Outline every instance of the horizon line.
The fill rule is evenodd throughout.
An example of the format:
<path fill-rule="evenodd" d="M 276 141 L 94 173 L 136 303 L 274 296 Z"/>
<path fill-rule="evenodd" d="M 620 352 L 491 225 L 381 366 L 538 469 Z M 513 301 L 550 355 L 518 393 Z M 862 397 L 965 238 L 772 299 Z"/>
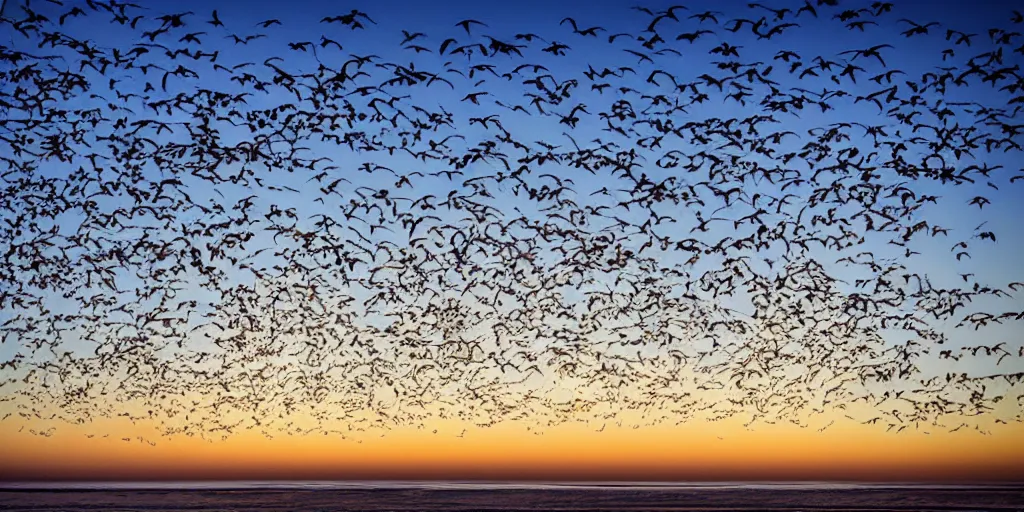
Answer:
<path fill-rule="evenodd" d="M 163 489 L 185 486 L 198 486 L 196 490 L 267 489 L 314 490 L 318 488 L 325 490 L 359 487 L 380 487 L 392 489 L 435 487 L 478 488 L 485 486 L 504 488 L 526 487 L 533 488 L 574 488 L 597 487 L 609 489 L 622 488 L 643 488 L 698 487 L 723 488 L 767 486 L 772 487 L 810 487 L 833 486 L 857 488 L 943 487 L 1024 487 L 1024 480 L 950 480 L 946 481 L 930 480 L 877 481 L 859 480 L 609 480 L 538 479 L 518 478 L 514 479 L 336 479 L 314 480 L 282 479 L 206 479 L 182 480 L 42 480 L 0 481 L 0 491 L 69 489 L 81 490 L 130 489 L 134 490 Z"/>

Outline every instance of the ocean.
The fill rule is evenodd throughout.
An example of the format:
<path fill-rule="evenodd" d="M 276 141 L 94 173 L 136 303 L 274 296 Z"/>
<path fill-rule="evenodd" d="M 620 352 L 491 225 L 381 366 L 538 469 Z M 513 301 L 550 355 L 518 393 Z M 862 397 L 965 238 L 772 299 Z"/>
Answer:
<path fill-rule="evenodd" d="M 53 511 L 74 512 L 97 511 L 207 511 L 211 512 L 274 511 L 285 512 L 427 510 L 438 511 L 591 510 L 730 511 L 1024 511 L 1024 484 L 948 485 L 911 484 L 725 482 L 713 483 L 616 482 L 503 482 L 313 481 L 291 482 L 217 482 L 105 483 L 0 483 L 0 511 Z"/>

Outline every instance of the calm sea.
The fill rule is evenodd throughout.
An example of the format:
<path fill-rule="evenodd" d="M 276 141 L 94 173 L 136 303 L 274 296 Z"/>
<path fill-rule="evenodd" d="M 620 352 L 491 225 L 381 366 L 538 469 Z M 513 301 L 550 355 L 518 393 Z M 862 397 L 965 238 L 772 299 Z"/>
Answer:
<path fill-rule="evenodd" d="M 511 482 L 307 481 L 295 482 L 224 481 L 218 482 L 104 483 L 0 483 L 0 511 L 209 511 L 292 511 L 297 512 L 359 510 L 459 510 L 463 511 L 514 510 L 659 510 L 696 511 L 753 510 L 990 511 L 1024 511 L 1024 485 L 997 484 L 983 485 L 878 484 L 805 482 L 797 483 L 743 482 L 692 483 L 634 482 Z"/>

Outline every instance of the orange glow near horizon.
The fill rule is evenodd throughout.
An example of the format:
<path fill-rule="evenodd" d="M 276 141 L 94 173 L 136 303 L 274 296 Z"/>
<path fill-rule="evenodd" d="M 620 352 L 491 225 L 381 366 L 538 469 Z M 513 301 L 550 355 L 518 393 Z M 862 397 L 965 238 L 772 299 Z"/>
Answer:
<path fill-rule="evenodd" d="M 0 473 L 3 480 L 313 480 L 348 479 L 629 480 L 853 480 L 882 481 L 971 481 L 1024 480 L 1024 425 L 994 425 L 990 435 L 934 429 L 930 436 L 919 432 L 892 434 L 876 428 L 838 422 L 824 432 L 787 425 L 761 425 L 751 432 L 735 422 L 708 423 L 632 428 L 611 423 L 601 432 L 582 424 L 551 427 L 538 436 L 520 424 L 507 423 L 486 429 L 470 428 L 462 439 L 457 424 L 438 425 L 438 435 L 427 429 L 394 429 L 381 436 L 370 431 L 357 440 L 321 435 L 267 438 L 248 432 L 215 443 L 194 438 L 157 439 L 157 446 L 119 439 L 138 434 L 130 429 L 106 430 L 123 434 L 87 439 L 77 427 L 62 427 L 49 438 L 19 434 L 8 425 L 0 425 L 0 441 L 6 447 Z"/>

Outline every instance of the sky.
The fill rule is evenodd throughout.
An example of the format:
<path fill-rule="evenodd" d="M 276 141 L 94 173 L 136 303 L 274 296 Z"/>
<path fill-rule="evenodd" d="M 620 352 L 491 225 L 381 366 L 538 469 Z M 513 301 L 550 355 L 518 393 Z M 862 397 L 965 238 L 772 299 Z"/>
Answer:
<path fill-rule="evenodd" d="M 0 443 L 7 447 L 0 471 L 2 480 L 392 479 L 681 480 L 1023 480 L 1024 426 L 1018 421 L 997 424 L 985 416 L 978 427 L 949 432 L 959 419 L 947 418 L 943 426 L 922 426 L 897 434 L 845 418 L 850 411 L 826 410 L 804 425 L 759 423 L 751 429 L 738 419 L 707 421 L 700 416 L 648 425 L 631 410 L 618 417 L 544 426 L 534 421 L 511 421 L 480 429 L 473 421 L 433 416 L 418 425 L 396 426 L 387 431 L 354 432 L 341 421 L 334 425 L 342 435 L 317 431 L 304 435 L 261 435 L 253 429 L 222 439 L 154 435 L 147 423 L 94 417 L 84 408 L 64 409 L 79 425 L 11 417 L 0 422 Z M 457 60 L 401 50 L 402 30 L 426 32 L 423 45 L 434 50 L 448 36 L 464 40 L 460 19 L 479 19 L 489 25 L 479 31 L 509 40 L 513 34 L 531 32 L 572 46 L 565 58 L 533 52 L 525 62 L 542 63 L 563 79 L 570 74 L 584 84 L 576 94 L 592 113 L 608 107 L 616 92 L 594 93 L 581 73 L 588 67 L 635 66 L 638 75 L 623 82 L 643 93 L 657 89 L 644 81 L 651 69 L 604 43 L 609 33 L 634 31 L 647 18 L 624 2 L 515 2 L 501 3 L 377 1 L 334 11 L 318 2 L 188 2 L 175 3 L 175 10 L 196 12 L 188 23 L 202 23 L 215 7 L 231 33 L 252 33 L 256 23 L 274 17 L 283 23 L 266 30 L 271 36 L 244 46 L 233 45 L 204 23 L 203 51 L 219 50 L 221 61 L 259 63 L 291 41 L 319 41 L 322 17 L 361 8 L 377 23 L 364 32 L 330 27 L 348 55 L 377 54 L 381 61 L 416 61 L 422 69 Z M 1019 153 L 983 154 L 984 163 L 1007 166 L 994 178 L 1000 190 L 989 190 L 984 182 L 957 188 L 922 182 L 911 185 L 918 194 L 938 194 L 942 201 L 915 214 L 966 239 L 980 222 L 999 237 L 995 245 L 971 241 L 972 261 L 959 263 L 948 249 L 955 239 L 920 239 L 913 259 L 873 238 L 862 249 L 887 254 L 941 286 L 962 286 L 961 273 L 971 272 L 976 282 L 1000 286 L 1024 279 L 1016 256 L 1024 250 L 1018 184 L 1006 183 L 1020 162 Z M 963 54 L 985 51 L 987 27 L 1006 23 L 1009 13 L 1004 4 L 908 1 L 863 34 L 846 30 L 838 20 L 802 18 L 800 28 L 768 42 L 737 34 L 744 60 L 774 62 L 776 77 L 786 85 L 795 83 L 772 58 L 782 48 L 800 52 L 805 59 L 890 42 L 896 47 L 884 52 L 886 63 L 915 77 L 945 63 L 936 57 L 949 43 L 940 36 L 903 38 L 900 18 L 940 20 L 939 35 L 952 23 L 961 30 L 980 34 Z M 498 109 L 491 100 L 525 103 L 519 96 L 529 86 L 490 78 L 480 106 L 461 101 L 470 84 L 414 89 L 411 100 L 430 108 L 438 104 L 456 118 L 456 132 L 472 142 L 487 133 L 467 119 L 497 112 L 506 130 L 568 148 L 572 143 L 557 120 Z M 261 192 L 255 199 L 258 211 L 274 205 L 296 207 L 306 215 L 331 212 L 329 205 L 316 205 L 317 187 L 301 175 L 267 174 L 268 182 L 297 188 L 298 194 Z M 877 111 L 870 103 L 840 102 L 827 114 L 807 109 L 798 117 L 783 117 L 777 128 L 801 132 L 840 121 L 878 122 Z M 987 327 L 979 331 L 943 320 L 935 327 L 949 337 L 945 349 L 1001 341 L 1015 350 L 1024 342 L 1019 322 Z M 932 354 L 921 359 L 923 378 L 961 371 L 976 375 L 1023 372 L 1022 359 L 1012 357 L 997 368 L 992 357 L 951 362 Z M 658 66 L 688 81 L 714 69 L 706 50 L 722 42 L 718 35 L 691 47 L 669 41 L 684 53 L 658 58 Z M 310 149 L 353 170 L 368 160 L 405 172 L 426 164 L 402 155 L 366 155 L 315 142 Z M 128 47 L 145 40 L 123 27 L 88 23 L 86 18 L 69 20 L 67 29 L 102 46 Z M 716 97 L 675 120 L 741 117 L 757 110 Z M 189 192 L 195 200 L 233 204 L 250 193 L 244 187 L 221 187 L 217 193 L 195 182 Z M 623 184 L 562 166 L 555 173 L 575 179 L 581 205 L 591 190 Z M 951 91 L 947 101 L 979 101 L 1002 106 L 1011 93 L 973 87 Z M 994 382 L 988 392 L 1007 394 L 998 411 L 1002 418 L 1021 418 L 1020 385 L 1009 388 Z M 720 21 L 753 15 L 740 3 L 691 2 L 690 12 L 721 9 Z M 218 90 L 242 90 L 222 74 L 215 79 L 170 84 L 166 98 L 194 86 Z M 503 191 L 490 203 L 507 214 L 516 206 L 538 219 L 529 202 Z M 375 174 L 352 172 L 342 194 L 350 197 L 357 186 L 391 186 Z M 607 135 L 593 115 L 571 131 L 576 143 Z M 973 305 L 981 311 L 1022 311 L 1024 303 L 1017 296 Z M 581 26 L 607 26 L 598 38 L 583 38 L 558 22 L 572 15 Z M 282 66 L 315 70 L 316 61 L 306 53 L 290 51 Z M 280 92 L 251 98 L 249 109 L 274 106 L 291 101 Z M 452 184 L 441 179 L 416 184 L 416 194 L 446 194 Z M 594 391 L 555 379 L 548 388 L 571 398 Z M 179 293 L 202 303 L 216 298 L 196 280 Z M 90 354 L 91 341 L 73 338 L 78 332 L 61 339 L 63 349 Z M 0 361 L 24 350 L 25 339 L 0 342 Z M 820 259 L 835 278 L 853 281 L 861 276 L 830 261 Z M 75 303 L 48 292 L 47 304 L 52 311 L 74 311 Z M 845 90 L 856 96 L 877 90 L 866 75 Z M 79 3 L 68 1 L 63 9 L 34 2 L 37 11 L 53 18 Z M 386 326 L 387 317 L 367 313 L 351 321 L 363 325 Z M 494 172 L 486 163 L 468 166 L 463 181 Z M 55 220 L 62 230 L 74 230 L 82 219 L 69 213 Z M 85 95 L 67 100 L 62 108 L 78 108 L 98 101 Z M 281 323 L 269 308 L 257 328 L 270 330 Z M 12 34 L 10 46 L 29 53 L 41 50 Z M 227 267 L 232 283 L 251 282 L 249 273 Z M 81 163 L 47 166 L 43 172 L 59 176 Z M 224 137 L 245 140 L 246 130 L 222 126 Z M 645 165 L 643 172 L 663 180 L 673 171 Z M 966 203 L 983 192 L 992 202 L 981 210 Z M 180 130 L 158 141 L 188 143 L 187 131 Z M 564 286 L 566 300 L 581 300 L 585 290 Z M 405 235 L 380 233 L 370 238 L 402 243 Z M 16 411 L 13 400 L 0 402 L 0 416 Z M 727 300 L 728 305 L 747 312 L 744 296 Z M 726 395 L 693 389 L 694 394 L 713 401 Z M 680 264 L 679 254 L 662 253 L 664 265 Z M 143 412 L 142 402 L 112 406 Z M 17 312 L 0 308 L 0 320 L 11 320 Z M 1021 61 L 1020 53 L 1005 56 L 1007 67 Z M 148 180 L 163 176 L 151 166 L 144 171 Z M 502 68 L 516 64 L 512 58 L 495 58 Z M 634 210 L 622 216 L 641 222 L 644 216 Z M 141 284 L 139 278 L 120 274 L 121 282 Z M 675 215 L 684 208 L 663 206 L 662 213 Z M 338 66 L 344 58 L 323 56 L 323 61 Z M 144 84 L 125 79 L 124 87 L 142 89 Z M 669 3 L 643 4 L 655 11 L 669 7 Z M 15 397 L 11 386 L 0 388 L 0 396 Z M 599 282 L 612 283 L 614 274 L 597 276 Z M 645 356 L 668 357 L 653 347 Z M 265 232 L 254 243 L 272 243 Z M 726 236 L 712 229 L 708 241 Z M 349 290 L 362 301 L 366 290 Z M 8 1 L 6 16 L 20 2 Z M 106 201 L 101 207 L 113 209 L 120 203 Z M 675 372 L 680 383 L 693 376 Z M 399 353 L 386 339 L 377 342 Z M 145 2 L 157 12 L 165 5 Z M 810 189 L 797 189 L 805 201 Z M 655 133 L 638 127 L 642 137 Z M 693 148 L 673 142 L 683 152 Z M 549 250 L 544 261 L 558 258 Z M 43 410 L 60 411 L 56 403 Z"/>

